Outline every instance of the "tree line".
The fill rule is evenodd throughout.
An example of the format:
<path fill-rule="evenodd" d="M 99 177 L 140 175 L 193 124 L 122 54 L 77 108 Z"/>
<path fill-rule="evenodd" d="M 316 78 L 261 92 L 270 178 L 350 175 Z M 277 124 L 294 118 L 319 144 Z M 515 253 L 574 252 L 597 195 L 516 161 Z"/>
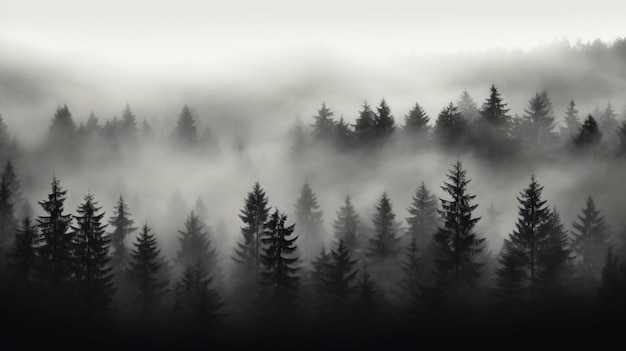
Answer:
<path fill-rule="evenodd" d="M 543 188 L 533 174 L 527 187 L 519 191 L 517 220 L 513 231 L 506 235 L 499 254 L 490 253 L 484 234 L 476 231 L 478 198 L 467 189 L 471 181 L 460 159 L 451 166 L 441 187 L 446 197 L 437 199 L 423 181 L 412 196 L 405 230 L 397 219 L 389 195 L 382 193 L 371 220 L 364 220 L 347 194 L 333 221 L 333 242 L 324 242 L 322 211 L 311 185 L 305 182 L 296 203 L 296 218 L 290 222 L 286 214 L 271 205 L 268 195 L 258 181 L 247 194 L 239 214 L 242 227 L 227 268 L 218 259 L 212 230 L 198 214 L 200 203 L 191 211 L 177 233 L 161 233 L 179 237 L 176 255 L 167 258 L 161 252 L 162 244 L 147 222 L 137 226 L 122 195 L 107 220 L 93 193 L 88 193 L 73 213 L 64 208 L 67 192 L 56 177 L 52 179 L 48 196 L 37 203 L 42 214 L 34 217 L 32 209 L 26 209 L 17 217 L 15 205 L 20 203 L 20 183 L 9 160 L 0 178 L 0 246 L 3 308 L 27 319 L 32 315 L 75 325 L 130 325 L 138 330 L 155 328 L 206 337 L 237 331 L 249 335 L 304 331 L 314 327 L 317 331 L 358 330 L 393 322 L 430 321 L 472 307 L 523 314 L 557 304 L 574 308 L 583 304 L 622 307 L 626 301 L 626 258 L 624 247 L 616 241 L 591 195 L 568 230 L 561 220 L 557 209 L 542 197 Z"/>

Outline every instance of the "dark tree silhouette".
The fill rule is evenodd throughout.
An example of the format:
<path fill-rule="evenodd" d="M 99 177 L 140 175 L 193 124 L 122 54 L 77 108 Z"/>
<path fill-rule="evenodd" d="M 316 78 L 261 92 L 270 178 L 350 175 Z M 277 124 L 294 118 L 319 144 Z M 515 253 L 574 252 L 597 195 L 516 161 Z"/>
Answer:
<path fill-rule="evenodd" d="M 178 251 L 174 260 L 179 269 L 178 271 L 181 272 L 188 267 L 200 267 L 200 269 L 207 272 L 209 276 L 214 277 L 220 272 L 218 265 L 217 254 L 215 249 L 212 244 L 206 225 L 202 223 L 197 215 L 192 210 L 184 224 L 184 230 L 179 230 L 179 238 L 180 250 Z"/>
<path fill-rule="evenodd" d="M 199 265 L 188 265 L 182 272 L 174 287 L 175 303 L 175 310 L 180 318 L 187 323 L 190 332 L 205 334 L 213 334 L 222 327 L 223 317 L 221 311 L 224 306 L 222 299 L 218 292 L 213 285 L 212 277 L 209 276 L 207 271 Z"/>
<path fill-rule="evenodd" d="M 323 214 L 318 203 L 317 198 L 309 184 L 305 182 L 301 189 L 299 197 L 295 205 L 296 222 L 298 225 L 298 245 L 299 249 L 302 254 L 302 259 L 305 263 L 309 263 L 324 245 L 324 231 L 322 218 Z"/>
<path fill-rule="evenodd" d="M 412 197 L 412 202 L 408 210 L 410 216 L 406 220 L 409 226 L 407 233 L 411 238 L 416 240 L 417 245 L 419 249 L 424 250 L 430 245 L 433 234 L 436 232 L 440 222 L 440 218 L 438 215 L 438 199 L 429 191 L 424 182 L 421 182 L 420 186 L 416 189 L 415 193 Z"/>
<path fill-rule="evenodd" d="M 287 216 L 276 209 L 271 215 L 264 232 L 262 241 L 265 246 L 261 258 L 263 269 L 260 282 L 262 287 L 263 296 L 270 316 L 274 316 L 274 322 L 287 322 L 278 317 L 293 313 L 294 301 L 298 292 L 300 281 L 298 274 L 299 269 L 298 265 L 299 259 L 295 254 L 297 248 L 295 244 L 297 237 L 292 237 L 295 228 L 295 224 L 289 226 L 285 224 Z"/>
<path fill-rule="evenodd" d="M 405 257 L 402 268 L 403 274 L 402 280 L 400 282 L 400 286 L 405 302 L 415 310 L 421 304 L 420 293 L 420 287 L 422 284 L 422 275 L 420 251 L 418 247 L 416 237 L 410 237 L 410 243 L 405 253 Z"/>
<path fill-rule="evenodd" d="M 367 102 L 364 102 L 362 109 L 359 113 L 359 117 L 357 117 L 355 126 L 354 127 L 355 134 L 359 142 L 362 146 L 371 144 L 375 136 L 376 116 Z"/>
<path fill-rule="evenodd" d="M 484 248 L 484 239 L 478 236 L 473 229 L 480 217 L 474 218 L 471 213 L 478 207 L 470 202 L 475 199 L 476 195 L 467 194 L 467 186 L 470 180 L 466 178 L 466 170 L 463 169 L 461 161 L 457 160 L 453 167 L 446 176 L 450 180 L 441 187 L 451 198 L 450 200 L 440 199 L 442 208 L 439 212 L 443 221 L 443 225 L 439 227 L 433 237 L 437 251 L 435 261 L 437 268 L 437 277 L 438 285 L 444 287 L 450 282 L 455 292 L 465 287 L 473 287 L 476 280 L 480 275 L 483 263 L 477 262 L 477 258 Z"/>
<path fill-rule="evenodd" d="M 599 129 L 598 125 L 593 117 L 590 114 L 585 120 L 582 125 L 575 139 L 574 140 L 574 144 L 579 147 L 587 147 L 596 145 L 600 142 L 602 138 L 602 134 Z"/>
<path fill-rule="evenodd" d="M 334 235 L 336 240 L 342 240 L 349 251 L 353 253 L 360 253 L 363 243 L 363 239 L 360 230 L 360 220 L 359 215 L 352 203 L 350 196 L 348 194 L 344 201 L 344 205 L 337 211 L 336 218 L 333 223 Z"/>
<path fill-rule="evenodd" d="M 54 309 L 62 309 L 68 299 L 70 290 L 70 281 L 72 277 L 74 263 L 72 255 L 74 233 L 69 230 L 73 215 L 64 213 L 64 205 L 67 191 L 62 188 L 58 179 L 54 176 L 51 186 L 51 192 L 48 196 L 48 200 L 39 202 L 46 215 L 39 216 L 37 221 L 40 232 L 37 245 L 38 271 L 38 281 L 41 281 L 49 299 L 50 306 Z"/>
<path fill-rule="evenodd" d="M 110 263 L 114 274 L 118 283 L 122 273 L 126 267 L 128 258 L 128 248 L 124 242 L 127 236 L 137 230 L 137 228 L 133 227 L 134 221 L 131 217 L 128 207 L 122 195 L 121 194 L 113 211 L 114 215 L 110 217 L 108 223 L 113 229 L 110 233 L 112 254 Z"/>
<path fill-rule="evenodd" d="M 190 149 L 198 145 L 198 131 L 195 120 L 190 109 L 186 104 L 184 106 L 179 115 L 176 126 L 173 132 L 173 136 L 174 142 L 176 146 L 182 149 Z"/>
<path fill-rule="evenodd" d="M 26 216 L 22 221 L 20 226 L 16 231 L 13 244 L 9 253 L 9 268 L 15 280 L 16 294 L 27 300 L 33 293 L 33 289 L 36 259 L 37 259 L 35 246 L 38 234 L 36 224 L 32 223 L 30 217 Z"/>
<path fill-rule="evenodd" d="M 27 215 L 24 213 L 25 201 L 22 194 L 21 187 L 21 183 L 16 174 L 12 163 L 10 159 L 5 163 L 4 173 L 8 187 L 10 191 L 10 201 L 13 205 L 16 217 L 21 218 Z"/>
<path fill-rule="evenodd" d="M 245 225 L 240 230 L 244 241 L 238 243 L 233 258 L 236 262 L 242 264 L 246 270 L 257 275 L 260 273 L 260 264 L 259 260 L 261 247 L 261 239 L 263 234 L 263 230 L 269 214 L 268 199 L 264 191 L 258 182 L 256 182 L 252 191 L 247 194 L 244 207 L 239 216 Z"/>
<path fill-rule="evenodd" d="M 604 255 L 607 250 L 608 229 L 603 216 L 600 215 L 600 211 L 596 209 L 595 202 L 590 195 L 586 202 L 586 206 L 578 217 L 577 221 L 572 223 L 573 229 L 573 240 L 572 245 L 579 264 L 579 270 L 584 277 L 592 279 L 599 279 L 603 263 Z"/>
<path fill-rule="evenodd" d="M 84 198 L 84 202 L 77 208 L 76 225 L 71 227 L 74 232 L 73 255 L 76 262 L 74 266 L 74 286 L 76 297 L 73 302 L 80 315 L 88 319 L 99 319 L 106 315 L 110 310 L 112 299 L 115 289 L 112 281 L 113 277 L 112 270 L 109 264 L 110 259 L 109 252 L 111 238 L 105 231 L 106 224 L 101 224 L 104 214 L 92 195 L 88 194 Z"/>
<path fill-rule="evenodd" d="M 599 290 L 599 294 L 602 300 L 609 303 L 622 303 L 626 302 L 626 271 L 624 266 L 614 254 L 610 248 L 609 248 L 604 260 L 604 264 L 602 268 L 600 285 Z"/>
<path fill-rule="evenodd" d="M 565 117 L 564 119 L 566 126 L 561 132 L 561 136 L 565 138 L 565 140 L 570 141 L 574 139 L 578 134 L 582 125 L 579 119 L 579 112 L 576 108 L 576 104 L 572 98 L 565 112 Z"/>
<path fill-rule="evenodd" d="M 4 267 L 4 260 L 9 250 L 12 243 L 16 225 L 16 220 L 14 214 L 14 209 L 12 199 L 12 194 L 10 189 L 10 185 L 7 174 L 3 173 L 0 177 L 0 269 Z"/>
<path fill-rule="evenodd" d="M 317 115 L 313 116 L 315 121 L 314 121 L 312 133 L 313 140 L 326 141 L 333 140 L 336 135 L 337 122 L 336 122 L 333 117 L 334 114 L 323 102 L 321 107 L 318 111 Z"/>
<path fill-rule="evenodd" d="M 377 114 L 375 115 L 374 126 L 375 132 L 377 137 L 385 140 L 390 137 L 396 128 L 395 124 L 395 120 L 392 114 L 389 106 L 383 98 L 377 108 Z"/>
<path fill-rule="evenodd" d="M 375 228 L 375 232 L 374 237 L 369 239 L 368 251 L 365 253 L 370 257 L 376 260 L 391 258 L 397 255 L 399 248 L 399 237 L 396 236 L 398 224 L 395 220 L 395 215 L 392 210 L 392 206 L 389 198 L 386 193 L 383 193 L 376 208 L 378 210 L 372 218 Z"/>
<path fill-rule="evenodd" d="M 443 108 L 439 114 L 434 127 L 434 134 L 435 136 L 441 144 L 447 147 L 454 147 L 460 145 L 467 130 L 467 122 L 455 106 L 450 102 L 447 106 Z"/>
<path fill-rule="evenodd" d="M 50 141 L 54 144 L 62 143 L 64 141 L 71 140 L 74 138 L 76 131 L 76 126 L 68 107 L 65 105 L 62 107 L 58 107 L 52 120 L 49 132 L 49 137 L 53 139 Z"/>
<path fill-rule="evenodd" d="M 529 100 L 527 108 L 524 110 L 521 137 L 524 141 L 536 150 L 542 146 L 552 146 L 556 141 L 556 136 L 552 131 L 554 127 L 554 117 L 552 114 L 552 106 L 547 94 L 544 90 L 542 93 L 536 93 L 534 97 Z"/>
<path fill-rule="evenodd" d="M 429 129 L 429 124 L 430 118 L 421 106 L 416 102 L 407 115 L 405 115 L 403 130 L 411 136 L 417 136 L 424 137 L 428 135 Z"/>
<path fill-rule="evenodd" d="M 510 118 L 508 115 L 510 109 L 506 107 L 508 105 L 504 102 L 494 83 L 490 88 L 490 94 L 481 107 L 480 112 L 482 119 L 488 123 L 488 124 L 504 128 L 507 124 Z"/>
<path fill-rule="evenodd" d="M 342 115 L 337 123 L 335 129 L 336 138 L 335 143 L 337 147 L 341 150 L 347 150 L 351 148 L 354 144 L 354 133 L 350 127 L 350 125 L 345 121 Z"/>
<path fill-rule="evenodd" d="M 130 289 L 130 297 L 132 302 L 132 306 L 139 310 L 143 318 L 148 318 L 156 312 L 162 303 L 162 299 L 165 294 L 168 281 L 161 278 L 163 275 L 163 259 L 160 255 L 160 250 L 155 236 L 146 223 L 141 229 L 133 245 L 126 271 L 128 278 Z"/>

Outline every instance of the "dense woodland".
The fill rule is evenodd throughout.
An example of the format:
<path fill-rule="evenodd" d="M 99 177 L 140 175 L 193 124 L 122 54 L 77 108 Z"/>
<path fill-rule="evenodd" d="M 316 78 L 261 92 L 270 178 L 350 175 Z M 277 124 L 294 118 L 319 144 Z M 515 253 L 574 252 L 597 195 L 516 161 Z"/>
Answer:
<path fill-rule="evenodd" d="M 398 209 L 387 191 L 381 191 L 375 204 L 354 203 L 355 192 L 342 192 L 343 204 L 332 213 L 324 212 L 313 181 L 299 177 L 300 192 L 291 194 L 293 209 L 279 208 L 261 181 L 250 182 L 246 192 L 227 195 L 240 200 L 239 211 L 232 214 L 239 226 L 233 229 L 211 222 L 209 214 L 220 207 L 219 201 L 205 203 L 200 196 L 190 209 L 173 200 L 166 218 L 135 214 L 128 193 L 103 194 L 65 184 L 62 174 L 81 175 L 127 164 L 147 149 L 208 165 L 221 156 L 220 138 L 207 127 L 201 131 L 190 106 L 182 107 L 173 130 L 155 131 L 147 119 L 139 122 L 129 104 L 118 117 L 103 121 L 93 114 L 80 123 L 65 104 L 54 110 L 47 135 L 36 147 L 25 148 L 0 116 L 0 159 L 4 161 L 0 184 L 0 303 L 3 319 L 17 330 L 32 330 L 47 337 L 106 338 L 158 343 L 186 339 L 196 342 L 256 342 L 278 340 L 368 342 L 447 337 L 451 340 L 492 333 L 515 335 L 522 328 L 558 339 L 567 322 L 574 332 L 614 326 L 608 321 L 624 312 L 626 296 L 626 223 L 608 221 L 592 189 L 577 189 L 587 200 L 570 205 L 577 208 L 576 220 L 564 223 L 558 204 L 545 195 L 539 170 L 545 165 L 566 163 L 605 164 L 619 184 L 623 182 L 626 147 L 626 110 L 618 111 L 619 101 L 607 101 L 605 106 L 581 113 L 574 96 L 564 110 L 556 110 L 546 89 L 529 97 L 525 110 L 513 113 L 495 82 L 479 101 L 466 91 L 431 117 L 418 102 L 399 119 L 384 98 L 374 105 L 364 102 L 352 124 L 323 102 L 306 124 L 295 124 L 284 141 L 289 153 L 280 172 L 298 178 L 297 166 L 320 156 L 364 164 L 357 172 L 375 172 L 380 159 L 436 152 L 453 158 L 438 183 L 429 184 L 416 174 L 412 190 L 404 192 L 411 206 Z M 490 172 L 523 172 L 527 185 L 516 190 L 517 211 L 510 231 L 493 233 L 500 212 L 471 190 L 475 175 L 466 166 L 474 164 Z M 84 193 L 77 207 L 67 207 L 68 192 Z M 108 209 L 99 204 L 99 196 L 116 196 L 116 204 Z M 342 164 L 318 164 L 319 173 L 332 172 Z M 624 56 L 624 41 L 617 41 L 610 49 Z M 617 199 L 611 211 L 622 211 L 624 199 Z M 155 176 L 147 166 L 138 176 Z M 252 163 L 244 169 L 265 167 L 262 162 Z M 488 208 L 486 217 L 478 215 L 477 207 Z M 374 209 L 370 215 L 359 211 L 367 205 Z"/>

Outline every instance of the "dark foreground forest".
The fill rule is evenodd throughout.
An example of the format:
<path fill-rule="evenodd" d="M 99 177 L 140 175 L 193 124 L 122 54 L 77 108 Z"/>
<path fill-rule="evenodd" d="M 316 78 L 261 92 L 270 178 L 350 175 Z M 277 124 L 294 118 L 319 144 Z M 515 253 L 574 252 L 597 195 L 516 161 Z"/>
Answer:
<path fill-rule="evenodd" d="M 86 119 L 77 118 L 66 104 L 52 110 L 44 140 L 25 143 L 0 116 L 0 157 L 3 163 L 0 181 L 0 317 L 3 321 L 3 342 L 18 350 L 43 345 L 65 348 L 153 349 L 222 348 L 436 348 L 595 347 L 622 344 L 626 299 L 626 188 L 626 112 L 615 108 L 626 101 L 607 101 L 603 107 L 579 107 L 573 95 L 565 106 L 556 107 L 545 88 L 528 97 L 527 105 L 515 113 L 494 81 L 477 103 L 467 90 L 431 116 L 418 101 L 398 119 L 384 98 L 374 105 L 364 102 L 350 121 L 324 102 L 305 123 L 294 124 L 274 148 L 268 146 L 260 157 L 253 157 L 254 143 L 235 137 L 227 141 L 184 104 L 171 129 L 155 128 L 148 119 L 139 121 L 129 103 L 118 116 L 102 121 L 93 113 Z M 626 63 L 626 41 L 618 40 L 610 45 L 574 47 L 567 55 L 604 65 L 608 62 Z M 256 134 L 271 133 L 272 125 L 266 123 Z M 626 79 L 623 70 L 616 70 L 615 80 Z"/>

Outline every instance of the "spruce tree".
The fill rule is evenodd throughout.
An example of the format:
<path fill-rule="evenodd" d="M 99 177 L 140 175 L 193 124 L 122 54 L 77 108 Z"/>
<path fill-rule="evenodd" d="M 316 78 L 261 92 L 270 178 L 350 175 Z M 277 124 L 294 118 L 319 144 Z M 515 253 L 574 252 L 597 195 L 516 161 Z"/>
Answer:
<path fill-rule="evenodd" d="M 587 278 L 596 279 L 600 278 L 604 255 L 607 250 L 608 229 L 603 216 L 600 215 L 600 211 L 596 209 L 595 202 L 590 195 L 586 202 L 586 206 L 582 210 L 582 214 L 578 216 L 578 220 L 572 223 L 574 229 L 572 246 L 577 258 L 580 272 Z"/>
<path fill-rule="evenodd" d="M 477 120 L 480 116 L 480 112 L 477 105 L 466 89 L 465 88 L 463 92 L 457 101 L 456 105 L 459 111 L 465 120 L 471 123 L 472 122 Z"/>
<path fill-rule="evenodd" d="M 318 111 L 317 115 L 313 116 L 315 121 L 314 121 L 312 133 L 313 140 L 322 141 L 326 141 L 333 140 L 336 134 L 336 130 L 337 122 L 333 119 L 334 112 L 330 108 L 326 107 L 324 102 L 321 107 Z"/>
<path fill-rule="evenodd" d="M 22 221 L 20 226 L 16 231 L 12 247 L 9 253 L 9 267 L 16 281 L 16 291 L 18 295 L 27 298 L 33 294 L 33 289 L 36 260 L 36 250 L 35 246 L 37 241 L 38 234 L 37 225 L 32 222 L 28 215 Z"/>
<path fill-rule="evenodd" d="M 10 145 L 10 136 L 7 125 L 2 117 L 1 113 L 0 115 L 0 156 L 4 157 L 8 154 L 8 150 Z"/>
<path fill-rule="evenodd" d="M 607 143 L 612 146 L 617 143 L 617 135 L 619 127 L 619 123 L 617 120 L 617 115 L 613 106 L 609 100 L 605 109 L 601 115 L 599 115 L 598 124 L 599 129 Z"/>
<path fill-rule="evenodd" d="M 69 231 L 73 215 L 64 213 L 64 205 L 67 191 L 62 188 L 58 179 L 54 176 L 51 186 L 51 192 L 46 200 L 38 202 L 45 212 L 44 216 L 39 216 L 37 221 L 40 232 L 37 245 L 38 271 L 38 280 L 44 284 L 42 288 L 47 291 L 50 307 L 60 309 L 67 301 L 70 281 L 74 270 L 74 261 L 72 255 L 74 233 Z"/>
<path fill-rule="evenodd" d="M 549 145 L 556 141 L 556 136 L 551 132 L 554 127 L 554 117 L 551 110 L 552 106 L 546 92 L 545 91 L 541 93 L 536 93 L 534 97 L 529 100 L 527 109 L 524 110 L 523 120 L 524 122 L 524 129 L 522 137 L 531 147 L 536 148 L 541 145 Z"/>
<path fill-rule="evenodd" d="M 404 255 L 404 260 L 402 268 L 403 274 L 402 280 L 400 282 L 400 287 L 406 302 L 408 302 L 412 308 L 417 308 L 421 301 L 420 298 L 420 286 L 422 281 L 422 277 L 421 260 L 420 251 L 418 247 L 416 237 L 410 237 L 410 243 Z"/>
<path fill-rule="evenodd" d="M 429 129 L 429 124 L 430 118 L 421 106 L 416 102 L 407 115 L 405 115 L 404 124 L 403 128 L 404 132 L 413 137 L 423 137 L 427 136 Z"/>
<path fill-rule="evenodd" d="M 133 249 L 132 249 L 126 271 L 130 287 L 132 305 L 138 309 L 144 318 L 147 318 L 154 314 L 161 304 L 163 296 L 165 295 L 168 281 L 161 278 L 163 275 L 163 258 L 159 256 L 161 252 L 158 247 L 158 243 L 156 238 L 146 222 L 133 243 Z"/>
<path fill-rule="evenodd" d="M 337 147 L 341 150 L 346 150 L 350 148 L 353 144 L 354 133 L 351 129 L 349 124 L 345 121 L 342 115 L 336 125 L 336 129 L 335 143 Z"/>
<path fill-rule="evenodd" d="M 287 322 L 279 320 L 279 316 L 293 312 L 293 306 L 300 283 L 300 279 L 298 275 L 299 268 L 298 265 L 299 259 L 295 254 L 297 248 L 295 244 L 298 237 L 292 237 L 295 228 L 295 224 L 288 226 L 286 225 L 287 215 L 280 213 L 277 208 L 271 215 L 263 233 L 262 241 L 264 245 L 263 252 L 261 256 L 261 262 L 263 266 L 260 283 L 262 288 L 263 296 L 268 307 L 270 316 L 275 316 L 275 322 Z"/>
<path fill-rule="evenodd" d="M 4 173 L 8 187 L 10 191 L 10 200 L 16 213 L 16 217 L 21 218 L 24 216 L 23 209 L 25 205 L 25 201 L 22 194 L 21 189 L 21 183 L 16 174 L 12 163 L 10 159 L 5 163 Z"/>
<path fill-rule="evenodd" d="M 62 107 L 58 107 L 52 120 L 51 127 L 50 125 L 49 135 L 53 144 L 54 145 L 74 138 L 76 131 L 76 126 L 68 107 L 65 105 Z"/>
<path fill-rule="evenodd" d="M 136 137 L 139 130 L 138 130 L 136 118 L 131 109 L 129 104 L 127 104 L 122 114 L 121 127 L 121 137 L 126 141 L 133 141 Z"/>
<path fill-rule="evenodd" d="M 432 236 L 436 231 L 440 221 L 438 214 L 438 199 L 429 191 L 424 182 L 421 182 L 420 186 L 416 189 L 415 193 L 412 197 L 412 202 L 408 210 L 410 216 L 406 220 L 409 226 L 407 233 L 411 238 L 416 240 L 418 249 L 425 250 L 431 242 Z"/>
<path fill-rule="evenodd" d="M 463 169 L 461 161 L 457 160 L 447 175 L 448 180 L 441 188 L 451 196 L 451 200 L 441 199 L 441 209 L 438 213 L 442 216 L 443 225 L 439 227 L 433 237 L 437 251 L 437 255 L 435 259 L 437 268 L 437 284 L 443 287 L 451 282 L 454 292 L 468 286 L 473 287 L 476 280 L 480 275 L 483 264 L 477 261 L 478 255 L 482 252 L 484 245 L 484 239 L 478 236 L 473 229 L 480 217 L 473 217 L 472 212 L 478 207 L 470 202 L 475 199 L 476 195 L 467 194 L 467 187 L 470 181 L 466 176 L 466 170 Z"/>
<path fill-rule="evenodd" d="M 580 129 L 577 135 L 574 140 L 574 144 L 579 147 L 582 148 L 593 146 L 598 144 L 602 139 L 602 133 L 599 128 L 598 125 L 592 115 L 589 115 L 585 120 Z"/>
<path fill-rule="evenodd" d="M 184 224 L 184 230 L 179 230 L 179 238 L 180 250 L 178 251 L 174 260 L 181 272 L 188 267 L 198 267 L 202 270 L 207 272 L 211 277 L 215 277 L 219 273 L 217 255 L 216 250 L 213 246 L 206 225 L 200 221 L 199 217 L 192 210 Z"/>
<path fill-rule="evenodd" d="M 374 139 L 375 135 L 376 116 L 367 102 L 363 102 L 362 109 L 359 113 L 359 117 L 356 119 L 356 123 L 354 127 L 355 134 L 359 142 L 363 145 L 370 145 Z"/>
<path fill-rule="evenodd" d="M 176 311 L 183 320 L 188 323 L 191 331 L 206 334 L 214 333 L 221 327 L 223 316 L 221 310 L 224 306 L 222 299 L 218 292 L 213 285 L 213 281 L 206 270 L 200 265 L 187 265 L 180 275 L 174 289 L 175 299 L 175 307 Z"/>
<path fill-rule="evenodd" d="M 395 128 L 395 120 L 391 112 L 390 108 L 383 98 L 377 108 L 377 113 L 375 116 L 374 124 L 374 128 L 376 132 L 376 136 L 384 140 L 390 136 L 394 132 Z"/>
<path fill-rule="evenodd" d="M 4 268 L 4 261 L 12 243 L 16 225 L 16 220 L 14 214 L 14 209 L 12 199 L 12 194 L 10 188 L 10 184 L 6 173 L 3 173 L 0 177 L 0 269 Z"/>
<path fill-rule="evenodd" d="M 568 232 L 560 220 L 560 216 L 556 209 L 553 209 L 548 223 L 548 234 L 541 254 L 538 258 L 538 277 L 540 285 L 540 291 L 544 298 L 557 298 L 567 292 L 570 287 L 575 270 L 573 264 L 574 255 L 570 245 L 570 238 Z"/>
<path fill-rule="evenodd" d="M 605 257 L 603 266 L 602 268 L 599 292 L 600 297 L 603 301 L 611 303 L 626 303 L 626 278 L 625 273 L 619 260 L 612 252 L 611 248 L 609 248 Z"/>
<path fill-rule="evenodd" d="M 113 270 L 113 274 L 117 276 L 121 272 L 125 269 L 128 258 L 128 248 L 125 243 L 125 238 L 130 234 L 134 232 L 137 228 L 133 227 L 134 221 L 131 217 L 128 207 L 122 195 L 121 194 L 113 211 L 114 215 L 110 217 L 108 223 L 114 229 L 110 232 L 111 242 L 111 247 L 112 251 L 110 264 Z"/>
<path fill-rule="evenodd" d="M 480 109 L 480 113 L 483 121 L 487 122 L 487 124 L 495 126 L 502 128 L 505 127 L 508 122 L 509 118 L 508 113 L 510 109 L 506 107 L 507 103 L 503 103 L 503 100 L 494 83 L 490 88 L 490 92 L 489 96 L 485 101 Z"/>
<path fill-rule="evenodd" d="M 337 211 L 336 218 L 333 223 L 334 235 L 336 240 L 342 240 L 349 251 L 353 253 L 360 252 L 362 244 L 362 238 L 360 230 L 360 222 L 359 215 L 352 203 L 350 196 L 348 194 L 344 201 L 344 205 Z"/>
<path fill-rule="evenodd" d="M 315 293 L 319 295 L 323 295 L 327 294 L 326 285 L 328 278 L 328 267 L 330 263 L 331 257 L 331 253 L 327 252 L 325 246 L 319 254 L 312 263 L 313 268 L 310 274 L 310 282 L 313 289 Z"/>
<path fill-rule="evenodd" d="M 269 214 L 268 199 L 264 191 L 257 181 L 253 187 L 252 191 L 247 194 L 244 207 L 240 212 L 239 216 L 245 225 L 241 228 L 241 232 L 243 239 L 242 243 L 238 241 L 233 258 L 236 262 L 244 266 L 245 270 L 258 276 L 260 272 L 260 264 L 259 260 L 261 249 L 261 239 L 263 234 L 263 230 Z"/>
<path fill-rule="evenodd" d="M 179 115 L 176 126 L 173 132 L 173 136 L 175 145 L 183 150 L 192 148 L 197 146 L 198 140 L 198 132 L 195 119 L 194 118 L 190 108 L 185 104 Z"/>
<path fill-rule="evenodd" d="M 376 208 L 377 211 L 372 219 L 375 227 L 375 233 L 374 237 L 369 239 L 367 255 L 376 260 L 386 259 L 395 257 L 399 250 L 399 237 L 396 236 L 398 228 L 398 224 L 395 220 L 395 215 L 392 210 L 392 206 L 386 191 L 381 197 Z"/>
<path fill-rule="evenodd" d="M 84 202 L 77 208 L 76 225 L 72 227 L 74 239 L 73 257 L 76 261 L 74 271 L 75 306 L 80 314 L 89 319 L 99 319 L 109 311 L 115 288 L 112 281 L 113 277 L 112 270 L 109 264 L 110 259 L 109 250 L 111 241 L 110 237 L 105 231 L 106 224 L 101 224 L 104 214 L 91 194 L 87 194 L 84 198 Z"/>
<path fill-rule="evenodd" d="M 440 143 L 447 147 L 452 147 L 459 146 L 461 143 L 463 138 L 467 131 L 467 122 L 455 106 L 451 102 L 441 110 L 435 123 L 434 130 L 434 134 Z"/>
<path fill-rule="evenodd" d="M 576 104 L 572 98 L 565 112 L 565 116 L 564 120 L 566 125 L 564 132 L 562 132 L 566 138 L 566 140 L 570 141 L 574 139 L 578 134 L 582 125 L 579 119 L 579 112 L 576 108 Z"/>
<path fill-rule="evenodd" d="M 324 231 L 322 218 L 323 213 L 317 200 L 317 198 L 309 184 L 305 182 L 301 189 L 299 197 L 295 205 L 296 222 L 298 225 L 298 231 L 299 235 L 298 244 L 299 249 L 302 254 L 302 260 L 307 263 L 312 260 L 315 255 L 319 252 L 324 245 Z"/>
<path fill-rule="evenodd" d="M 331 250 L 330 257 L 326 265 L 327 274 L 325 280 L 325 292 L 334 299 L 339 299 L 338 303 L 343 303 L 355 290 L 355 280 L 357 277 L 358 269 L 353 268 L 357 261 L 352 258 L 349 251 L 341 239 L 338 244 L 337 249 Z"/>

